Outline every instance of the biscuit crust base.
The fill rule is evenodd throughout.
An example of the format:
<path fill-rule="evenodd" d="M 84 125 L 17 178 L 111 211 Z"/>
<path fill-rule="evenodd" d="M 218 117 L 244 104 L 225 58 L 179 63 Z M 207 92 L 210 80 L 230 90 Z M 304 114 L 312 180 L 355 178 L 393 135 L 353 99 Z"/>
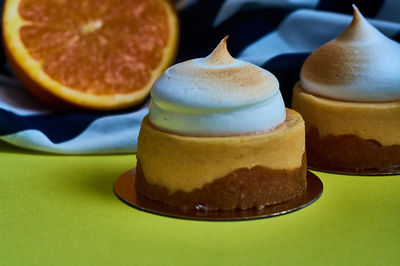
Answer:
<path fill-rule="evenodd" d="M 252 168 L 240 168 L 203 186 L 190 192 L 177 191 L 170 194 L 166 188 L 159 185 L 153 185 L 148 183 L 141 167 L 140 161 L 137 162 L 136 175 L 136 191 L 141 195 L 156 201 L 162 202 L 168 205 L 184 209 L 213 210 L 228 210 L 239 209 L 260 208 L 290 200 L 301 194 L 306 188 L 306 157 L 304 153 L 301 167 L 289 170 L 281 169 L 282 170 L 270 169 L 260 166 L 256 166 Z"/>
<path fill-rule="evenodd" d="M 310 127 L 306 133 L 306 145 L 308 164 L 312 168 L 331 171 L 362 173 L 387 173 L 400 171 L 400 145 L 383 146 L 378 142 L 374 140 L 366 140 L 354 135 L 338 135 L 340 136 L 330 135 L 320 137 L 318 129 L 314 127 Z"/>

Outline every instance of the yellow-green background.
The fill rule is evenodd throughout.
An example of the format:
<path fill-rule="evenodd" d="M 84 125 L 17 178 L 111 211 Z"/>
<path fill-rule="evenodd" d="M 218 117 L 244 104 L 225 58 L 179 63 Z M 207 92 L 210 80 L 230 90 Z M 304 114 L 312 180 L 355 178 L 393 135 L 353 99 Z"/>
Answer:
<path fill-rule="evenodd" d="M 135 155 L 67 156 L 52 155 L 21 150 L 0 142 L 0 265 L 289 265 L 400 265 L 400 176 L 366 177 L 336 175 L 316 172 L 325 185 L 322 197 L 309 207 L 287 215 L 260 220 L 233 222 L 209 222 L 184 220 L 169 218 L 138 211 L 121 202 L 113 193 L 113 185 L 120 174 L 135 166 Z"/>

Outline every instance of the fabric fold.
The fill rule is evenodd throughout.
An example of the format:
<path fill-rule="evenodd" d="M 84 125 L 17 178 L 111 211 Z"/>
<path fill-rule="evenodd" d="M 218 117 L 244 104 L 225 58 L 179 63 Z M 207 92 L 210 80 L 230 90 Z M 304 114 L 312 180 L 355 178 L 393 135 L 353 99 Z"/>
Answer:
<path fill-rule="evenodd" d="M 341 6 L 332 0 L 310 0 L 288 1 L 262 0 L 247 1 L 235 0 L 216 1 L 194 0 L 176 1 L 181 21 L 181 41 L 176 62 L 194 58 L 203 57 L 210 53 L 223 37 L 230 35 L 227 45 L 233 56 L 256 64 L 267 69 L 278 78 L 285 103 L 289 106 L 291 95 L 291 88 L 298 79 L 301 65 L 309 53 L 339 34 L 351 20 L 351 1 L 341 1 Z M 16 146 L 44 152 L 64 154 L 108 154 L 135 153 L 137 148 L 137 138 L 143 117 L 148 113 L 149 101 L 131 109 L 114 112 L 91 112 L 75 110 L 68 112 L 57 111 L 43 105 L 27 92 L 10 73 L 3 54 L 0 70 L 0 140 Z M 364 2 L 358 7 L 363 14 L 376 14 L 366 18 L 385 35 L 398 41 L 400 34 L 400 23 L 399 18 L 400 4 L 393 0 Z"/>

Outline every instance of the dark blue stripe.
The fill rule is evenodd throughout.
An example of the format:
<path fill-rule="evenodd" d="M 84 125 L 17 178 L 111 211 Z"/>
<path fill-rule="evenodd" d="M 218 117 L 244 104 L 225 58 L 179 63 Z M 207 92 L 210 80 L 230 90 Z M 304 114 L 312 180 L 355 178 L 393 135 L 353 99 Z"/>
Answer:
<path fill-rule="evenodd" d="M 180 22 L 180 40 L 177 60 L 175 61 L 179 62 L 195 58 L 196 56 L 192 57 L 193 53 L 191 52 L 199 46 L 201 47 L 203 43 L 211 36 L 209 35 L 212 30 L 212 24 L 220 8 L 224 1 L 222 0 L 200 0 L 186 8 L 179 13 Z M 200 55 L 204 57 L 204 54 Z"/>
<path fill-rule="evenodd" d="M 45 115 L 38 115 L 20 116 L 2 109 L 0 109 L 0 136 L 12 134 L 21 131 L 31 129 L 37 130 L 42 132 L 54 143 L 61 143 L 67 141 L 76 137 L 80 134 L 92 123 L 99 118 L 112 115 L 128 113 L 137 111 L 142 108 L 145 103 L 140 106 L 117 112 L 103 112 L 99 113 L 93 112 L 61 112 Z"/>
<path fill-rule="evenodd" d="M 276 29 L 276 28 L 287 14 L 291 12 L 291 9 L 275 8 L 254 8 L 250 9 L 245 4 L 242 9 L 215 28 L 212 26 L 223 1 L 208 1 L 200 0 L 198 3 L 185 10 L 180 13 L 181 25 L 181 39 L 177 62 L 185 61 L 185 60 L 207 56 L 212 51 L 222 38 L 229 34 L 228 47 L 230 52 L 234 57 L 245 47 L 266 34 Z"/>
<path fill-rule="evenodd" d="M 400 30 L 393 38 L 395 41 L 400 42 Z"/>
<path fill-rule="evenodd" d="M 292 90 L 294 85 L 299 79 L 299 74 L 303 63 L 310 53 L 297 53 L 295 54 L 283 54 L 275 57 L 266 62 L 262 67 L 266 69 L 275 75 L 278 80 L 280 84 L 280 89 L 285 102 L 285 105 L 289 107 L 291 106 L 292 94 Z"/>
<path fill-rule="evenodd" d="M 72 139 L 81 133 L 99 116 L 93 115 L 86 115 L 74 113 L 66 114 L 57 114 L 33 116 L 19 116 L 7 111 L 0 109 L 0 135 L 6 135 L 29 129 L 34 129 L 42 132 L 54 143 L 60 143 Z"/>
<path fill-rule="evenodd" d="M 287 15 L 292 11 L 291 9 L 275 8 L 249 9 L 244 8 L 236 14 L 224 22 L 215 29 L 215 35 L 221 38 L 215 39 L 211 38 L 209 46 L 215 45 L 223 37 L 229 34 L 230 38 L 228 42 L 230 52 L 234 57 L 246 47 L 255 41 L 276 29 Z"/>

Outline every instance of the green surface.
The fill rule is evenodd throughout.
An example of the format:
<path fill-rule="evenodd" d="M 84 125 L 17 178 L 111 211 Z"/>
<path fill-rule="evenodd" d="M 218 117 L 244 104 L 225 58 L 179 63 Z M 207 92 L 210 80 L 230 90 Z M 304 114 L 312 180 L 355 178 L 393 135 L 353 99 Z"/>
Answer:
<path fill-rule="evenodd" d="M 215 265 L 400 265 L 400 176 L 372 177 L 347 176 L 317 173 L 324 183 L 323 197 L 309 207 L 287 215 L 259 220 L 234 222 L 209 222 L 184 220 L 169 218 L 138 211 L 121 202 L 113 193 L 113 185 L 120 174 L 133 167 L 135 163 L 135 155 L 93 156 L 60 156 L 36 153 L 18 149 L 0 142 L 0 265 Z"/>

